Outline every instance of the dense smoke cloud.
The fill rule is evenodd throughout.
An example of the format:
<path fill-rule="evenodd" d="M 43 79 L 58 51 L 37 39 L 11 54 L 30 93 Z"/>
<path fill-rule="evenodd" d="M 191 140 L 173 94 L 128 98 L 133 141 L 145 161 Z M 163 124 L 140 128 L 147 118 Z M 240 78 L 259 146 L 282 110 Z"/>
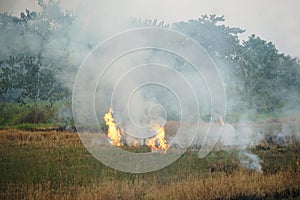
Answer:
<path fill-rule="evenodd" d="M 141 19 L 148 18 L 150 19 L 155 18 L 170 23 L 197 18 L 203 14 L 209 14 L 226 15 L 227 25 L 240 27 L 247 30 L 246 34 L 243 34 L 241 38 L 246 39 L 249 34 L 255 33 L 267 40 L 275 42 L 280 51 L 295 56 L 300 56 L 299 44 L 300 40 L 298 33 L 300 32 L 298 24 L 300 4 L 298 0 L 277 1 L 275 2 L 271 0 L 261 1 L 257 0 L 253 1 L 244 1 L 238 2 L 233 0 L 222 2 L 216 0 L 210 1 L 200 0 L 192 0 L 176 2 L 171 0 L 163 1 L 158 0 L 146 1 L 127 0 L 125 1 L 91 1 L 85 2 L 78 0 L 63 0 L 61 3 L 64 9 L 86 8 L 88 16 L 93 13 L 95 17 L 104 19 L 108 16 L 114 16 L 112 24 L 117 23 L 120 18 L 136 17 Z M 0 0 L 0 11 L 13 12 L 14 15 L 18 15 L 26 8 L 33 10 L 39 10 L 36 0 L 25 0 L 21 1 L 15 0 L 5 1 L 7 0 Z"/>
<path fill-rule="evenodd" d="M 247 110 L 246 114 L 231 124 L 227 123 L 221 109 L 222 99 L 215 101 L 217 109 L 216 113 L 210 113 L 212 108 L 211 101 L 211 95 L 207 89 L 205 79 L 214 80 L 214 75 L 203 77 L 194 69 L 192 65 L 178 56 L 169 52 L 147 49 L 148 50 L 137 51 L 121 57 L 110 65 L 101 65 L 95 56 L 88 60 L 89 64 L 95 67 L 86 73 L 88 78 L 82 82 L 89 83 L 81 87 L 83 92 L 89 88 L 89 84 L 96 84 L 95 97 L 95 108 L 98 119 L 97 124 L 103 123 L 103 116 L 112 104 L 116 120 L 120 126 L 127 131 L 129 135 L 138 137 L 149 136 L 149 124 L 154 120 L 162 126 L 166 125 L 167 121 L 181 121 L 181 131 L 185 133 L 184 137 L 169 136 L 174 145 L 187 147 L 192 144 L 198 148 L 203 145 L 204 137 L 210 142 L 219 137 L 220 116 L 225 119 L 224 129 L 219 142 L 225 147 L 233 147 L 241 151 L 239 157 L 243 166 L 261 171 L 258 158 L 246 149 L 257 145 L 269 135 L 274 138 L 274 142 L 278 143 L 282 140 L 299 140 L 299 124 L 292 124 L 288 121 L 282 121 L 279 129 L 258 128 L 253 126 L 250 115 L 256 111 Z M 137 24 L 133 25 L 129 18 L 129 11 L 125 2 L 118 2 L 118 7 L 114 7 L 114 3 L 107 3 L 99 6 L 94 2 L 82 6 L 84 2 L 80 2 L 79 6 L 73 9 L 74 20 L 70 23 L 61 23 L 62 28 L 51 21 L 66 14 L 58 11 L 56 6 L 45 8 L 44 13 L 50 20 L 50 24 L 61 31 L 48 32 L 46 25 L 40 20 L 30 22 L 30 27 L 39 32 L 45 31 L 47 38 L 36 38 L 34 32 L 26 32 L 19 38 L 18 34 L 23 30 L 15 30 L 15 32 L 4 32 L 0 39 L 1 48 L 0 55 L 2 59 L 13 52 L 17 54 L 26 54 L 40 56 L 45 68 L 51 64 L 51 60 L 56 62 L 58 67 L 69 67 L 66 74 L 57 74 L 57 78 L 63 82 L 67 88 L 72 89 L 76 73 L 87 57 L 97 45 L 114 35 L 126 30 L 137 27 Z M 242 99 L 233 90 L 241 86 L 237 80 L 233 78 L 234 73 L 231 64 L 220 60 L 215 60 L 225 83 L 224 85 L 228 93 L 228 112 L 234 112 Z M 152 41 L 142 35 L 129 41 L 120 41 L 105 49 L 106 55 L 99 54 L 105 59 L 118 54 L 119 48 L 126 48 L 128 44 L 145 39 L 144 44 L 150 44 Z M 286 116 L 299 116 L 299 92 L 295 92 L 287 94 L 288 101 L 282 109 Z M 137 88 L 146 80 L 156 82 L 162 81 L 163 85 L 152 84 Z M 59 117 L 70 117 L 70 110 L 60 112 Z M 194 94 L 198 100 L 199 108 L 190 102 Z M 100 80 L 92 82 L 89 77 L 99 76 Z M 104 67 L 108 67 L 104 74 L 95 73 L 97 69 L 103 72 Z M 207 128 L 214 132 L 206 138 Z M 190 50 L 189 55 L 193 57 L 197 57 L 196 53 Z M 199 119 L 200 127 L 191 123 Z M 189 83 L 194 91 L 190 91 L 189 84 L 184 84 L 185 80 Z M 82 105 L 82 109 L 86 110 L 88 105 Z M 199 128 L 196 136 L 192 133 Z M 174 48 L 178 44 L 169 44 Z M 162 39 L 149 37 L 153 40 Z M 140 26 L 150 26 L 147 23 Z M 217 51 L 213 56 L 218 57 Z M 185 97 L 178 100 L 178 96 Z"/>

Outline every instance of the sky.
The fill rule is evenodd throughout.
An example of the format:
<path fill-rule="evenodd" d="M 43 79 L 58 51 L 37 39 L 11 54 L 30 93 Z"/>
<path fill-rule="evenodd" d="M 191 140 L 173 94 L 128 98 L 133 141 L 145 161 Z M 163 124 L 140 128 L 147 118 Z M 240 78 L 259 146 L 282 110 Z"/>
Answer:
<path fill-rule="evenodd" d="M 242 28 L 247 31 L 240 37 L 245 40 L 249 35 L 254 33 L 263 39 L 274 43 L 280 52 L 300 58 L 300 0 L 179 0 L 103 0 L 61 0 L 63 9 L 74 9 L 79 6 L 83 6 L 92 13 L 97 13 L 99 17 L 109 20 L 113 19 L 117 20 L 122 18 L 131 17 L 154 19 L 155 18 L 169 23 L 199 18 L 202 14 L 211 14 L 224 15 L 226 20 L 225 25 Z M 31 10 L 38 10 L 37 0 L 0 0 L 0 12 L 7 12 L 16 15 L 28 8 Z"/>

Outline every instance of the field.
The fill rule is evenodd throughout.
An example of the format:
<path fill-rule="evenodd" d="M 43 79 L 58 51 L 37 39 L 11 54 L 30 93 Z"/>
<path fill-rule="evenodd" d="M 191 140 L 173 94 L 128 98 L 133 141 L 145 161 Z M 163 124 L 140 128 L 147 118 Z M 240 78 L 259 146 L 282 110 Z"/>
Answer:
<path fill-rule="evenodd" d="M 261 157 L 263 173 L 249 170 L 240 166 L 236 150 L 215 150 L 202 160 L 197 157 L 197 151 L 191 149 L 173 164 L 159 171 L 143 174 L 132 174 L 117 171 L 105 166 L 95 159 L 83 146 L 77 134 L 73 133 L 52 131 L 29 131 L 9 129 L 0 131 L 0 199 L 133 199 L 300 199 L 300 168 L 299 163 L 300 143 L 293 143 L 287 146 L 271 145 L 261 145 L 249 150 Z"/>

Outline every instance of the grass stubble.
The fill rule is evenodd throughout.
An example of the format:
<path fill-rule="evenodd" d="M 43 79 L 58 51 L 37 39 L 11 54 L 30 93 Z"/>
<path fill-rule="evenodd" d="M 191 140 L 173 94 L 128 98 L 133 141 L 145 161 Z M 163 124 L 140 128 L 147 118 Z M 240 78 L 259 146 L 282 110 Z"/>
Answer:
<path fill-rule="evenodd" d="M 225 151 L 216 149 L 203 159 L 197 158 L 197 151 L 190 150 L 174 163 L 161 170 L 144 174 L 133 174 L 117 171 L 103 165 L 87 152 L 76 133 L 49 131 L 27 131 L 8 129 L 10 130 L 0 130 L 0 199 L 133 199 L 300 199 L 300 170 L 297 164 L 297 157 L 300 153 L 300 145 L 296 143 L 286 146 L 271 146 L 266 149 L 256 148 L 250 149 L 263 160 L 263 173 L 248 170 L 241 167 L 237 158 L 235 150 Z"/>

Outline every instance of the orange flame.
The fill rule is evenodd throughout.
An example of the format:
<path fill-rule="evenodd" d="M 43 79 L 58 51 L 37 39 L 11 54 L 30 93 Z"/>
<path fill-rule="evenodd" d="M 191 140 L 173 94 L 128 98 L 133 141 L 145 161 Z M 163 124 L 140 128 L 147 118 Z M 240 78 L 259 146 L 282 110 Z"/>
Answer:
<path fill-rule="evenodd" d="M 135 147 L 138 147 L 139 145 L 139 143 L 136 139 L 133 143 L 134 148 Z"/>
<path fill-rule="evenodd" d="M 115 146 L 122 146 L 121 139 L 122 135 L 124 135 L 124 133 L 123 129 L 120 129 L 115 122 L 113 116 L 113 111 L 111 107 L 110 106 L 109 112 L 105 114 L 104 119 L 105 122 L 108 127 L 107 135 L 110 139 L 112 144 Z"/>
<path fill-rule="evenodd" d="M 104 122 L 105 120 L 107 127 L 108 125 L 107 135 L 110 140 L 111 144 L 115 146 L 122 146 L 121 138 L 125 135 L 125 131 L 121 128 L 119 128 L 115 122 L 113 115 L 113 111 L 111 107 L 110 106 L 109 112 L 104 115 Z M 151 127 L 155 132 L 156 136 L 148 140 L 147 145 L 149 147 L 150 147 L 152 152 L 155 152 L 161 149 L 163 153 L 166 153 L 169 147 L 170 146 L 166 143 L 165 136 L 165 132 L 164 127 L 162 127 L 157 123 L 153 123 Z M 132 145 L 136 147 L 139 146 L 139 143 L 136 139 Z"/>
<path fill-rule="evenodd" d="M 166 144 L 165 136 L 165 132 L 164 127 L 162 127 L 157 123 L 153 123 L 151 128 L 156 132 L 156 136 L 148 140 L 147 144 L 151 149 L 152 152 L 157 152 L 155 151 L 162 150 L 164 154 L 165 153 L 166 153 L 169 147 L 170 146 Z"/>

